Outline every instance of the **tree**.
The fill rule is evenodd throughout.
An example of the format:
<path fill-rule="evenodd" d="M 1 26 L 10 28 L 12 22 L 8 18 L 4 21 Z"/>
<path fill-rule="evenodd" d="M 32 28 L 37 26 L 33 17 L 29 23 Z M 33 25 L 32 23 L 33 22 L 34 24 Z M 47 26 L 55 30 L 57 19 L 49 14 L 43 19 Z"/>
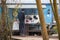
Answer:
<path fill-rule="evenodd" d="M 7 18 L 7 11 L 6 0 L 1 0 L 1 4 L 2 10 L 1 22 L 1 28 L 0 33 L 1 37 L 0 35 L 0 40 L 9 40 L 8 33 L 8 28 L 6 24 L 7 24 L 7 20 L 6 22 Z"/>
<path fill-rule="evenodd" d="M 46 25 L 44 20 L 44 16 L 41 3 L 41 0 L 36 0 L 36 2 L 38 10 L 39 17 L 42 28 L 42 32 L 43 40 L 49 40 L 48 33 L 47 32 Z"/>

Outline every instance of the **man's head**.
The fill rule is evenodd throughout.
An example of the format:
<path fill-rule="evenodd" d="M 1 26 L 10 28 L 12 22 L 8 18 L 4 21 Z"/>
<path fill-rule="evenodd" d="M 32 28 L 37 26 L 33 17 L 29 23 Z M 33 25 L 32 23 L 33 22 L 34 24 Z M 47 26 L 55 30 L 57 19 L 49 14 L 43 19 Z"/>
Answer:
<path fill-rule="evenodd" d="M 21 12 L 24 13 L 24 9 L 22 9 Z"/>

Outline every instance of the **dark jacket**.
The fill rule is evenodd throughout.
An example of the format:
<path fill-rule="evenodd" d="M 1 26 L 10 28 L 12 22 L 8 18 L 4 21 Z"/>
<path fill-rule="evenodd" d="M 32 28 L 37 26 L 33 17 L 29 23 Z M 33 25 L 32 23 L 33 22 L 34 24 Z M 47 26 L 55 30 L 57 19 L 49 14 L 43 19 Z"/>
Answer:
<path fill-rule="evenodd" d="M 25 19 L 25 14 L 21 12 L 22 13 L 18 13 L 18 17 L 19 21 L 24 21 Z"/>

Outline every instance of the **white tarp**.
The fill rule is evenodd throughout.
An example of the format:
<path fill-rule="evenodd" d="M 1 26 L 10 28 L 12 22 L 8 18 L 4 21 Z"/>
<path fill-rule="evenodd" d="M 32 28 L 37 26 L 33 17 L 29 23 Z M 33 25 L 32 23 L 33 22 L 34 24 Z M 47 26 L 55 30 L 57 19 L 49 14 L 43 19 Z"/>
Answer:
<path fill-rule="evenodd" d="M 22 1 L 20 0 L 7 0 L 6 3 L 20 3 Z"/>
<path fill-rule="evenodd" d="M 37 6 L 35 5 L 22 5 L 21 7 L 21 5 L 17 8 L 37 8 Z M 8 8 L 15 8 L 17 6 L 15 5 L 7 5 Z M 42 5 L 42 8 L 46 8 L 46 5 Z"/>
<path fill-rule="evenodd" d="M 21 0 L 22 3 L 36 3 L 36 0 Z M 50 0 L 41 0 L 42 3 L 50 3 Z M 57 3 L 59 3 L 59 0 L 57 0 Z"/>
<path fill-rule="evenodd" d="M 19 2 L 24 3 L 36 3 L 36 0 L 8 0 L 5 2 L 10 3 L 21 3 Z M 50 1 L 48 0 L 41 0 L 42 3 L 50 3 Z M 57 3 L 59 3 L 59 0 L 57 0 Z M 1 0 L 0 1 L 1 3 Z"/>
<path fill-rule="evenodd" d="M 13 23 L 13 27 L 12 30 L 19 30 L 19 25 L 18 21 L 14 21 Z"/>
<path fill-rule="evenodd" d="M 39 16 L 37 15 L 35 15 L 37 18 L 38 19 L 34 19 L 33 17 L 34 15 L 25 15 L 25 20 L 25 24 L 35 24 L 40 23 Z M 32 20 L 29 20 L 29 17 L 28 19 L 26 18 L 27 16 L 32 18 Z M 27 19 L 28 21 L 27 23 L 26 21 Z"/>

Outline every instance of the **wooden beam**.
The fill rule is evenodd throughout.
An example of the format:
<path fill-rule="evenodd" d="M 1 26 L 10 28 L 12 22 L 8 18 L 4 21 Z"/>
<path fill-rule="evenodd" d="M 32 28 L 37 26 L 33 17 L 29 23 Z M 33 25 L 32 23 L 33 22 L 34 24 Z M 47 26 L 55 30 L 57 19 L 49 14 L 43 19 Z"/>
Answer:
<path fill-rule="evenodd" d="M 58 13 L 57 3 L 55 2 L 58 0 L 53 0 L 53 4 L 54 10 L 54 15 L 56 22 L 58 32 L 59 40 L 60 40 L 60 25 Z"/>
<path fill-rule="evenodd" d="M 49 40 L 49 37 L 47 31 L 45 22 L 44 18 L 44 14 L 42 9 L 41 0 L 36 0 L 36 2 L 38 10 L 39 17 L 42 28 L 42 32 L 43 40 Z"/>

